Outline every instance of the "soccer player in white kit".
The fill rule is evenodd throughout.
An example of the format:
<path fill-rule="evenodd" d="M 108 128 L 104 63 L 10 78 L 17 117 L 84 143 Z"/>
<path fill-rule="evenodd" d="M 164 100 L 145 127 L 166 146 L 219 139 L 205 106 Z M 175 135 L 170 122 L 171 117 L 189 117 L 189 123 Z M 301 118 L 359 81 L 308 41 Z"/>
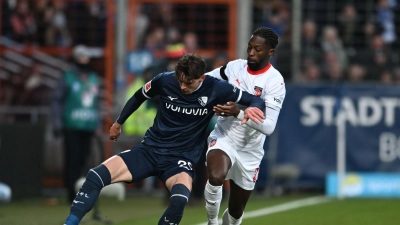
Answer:
<path fill-rule="evenodd" d="M 275 48 L 278 43 L 278 37 L 272 29 L 265 27 L 260 27 L 254 31 L 248 43 L 247 54 L 247 60 L 237 59 L 220 68 L 216 69 L 206 74 L 225 80 L 239 88 L 262 98 L 266 103 L 264 123 L 258 125 L 251 121 L 241 124 L 244 107 L 230 102 L 225 105 L 218 105 L 213 108 L 219 116 L 216 124 L 208 139 L 208 148 L 206 158 L 208 178 L 204 192 L 209 225 L 218 225 L 218 216 L 222 195 L 222 186 L 225 180 L 230 180 L 230 194 L 228 206 L 222 217 L 222 225 L 234 225 L 241 224 L 245 206 L 254 188 L 258 176 L 259 166 L 264 154 L 263 146 L 266 136 L 274 131 L 279 114 L 286 92 L 284 80 L 281 74 L 269 63 L 269 59 L 275 52 Z"/>

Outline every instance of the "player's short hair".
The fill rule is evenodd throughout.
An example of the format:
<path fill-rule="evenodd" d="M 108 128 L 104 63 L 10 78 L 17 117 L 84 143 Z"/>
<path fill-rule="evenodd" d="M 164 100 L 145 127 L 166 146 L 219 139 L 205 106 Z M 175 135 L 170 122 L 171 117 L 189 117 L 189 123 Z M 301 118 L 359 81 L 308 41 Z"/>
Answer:
<path fill-rule="evenodd" d="M 264 39 L 266 44 L 269 45 L 270 45 L 271 48 L 275 48 L 277 46 L 278 42 L 278 37 L 276 33 L 270 28 L 266 27 L 259 27 L 253 32 L 253 36 L 258 36 Z"/>
<path fill-rule="evenodd" d="M 199 79 L 201 76 L 205 74 L 206 70 L 206 63 L 204 59 L 200 56 L 196 54 L 192 53 L 187 53 L 179 59 L 176 65 L 175 70 L 175 75 L 179 80 L 184 81 L 191 81 L 195 79 Z"/>

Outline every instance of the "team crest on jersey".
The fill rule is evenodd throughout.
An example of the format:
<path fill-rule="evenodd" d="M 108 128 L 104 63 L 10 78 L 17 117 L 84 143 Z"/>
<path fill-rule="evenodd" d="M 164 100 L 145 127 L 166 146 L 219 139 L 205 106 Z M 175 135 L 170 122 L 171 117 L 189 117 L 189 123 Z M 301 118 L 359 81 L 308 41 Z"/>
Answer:
<path fill-rule="evenodd" d="M 210 142 L 209 147 L 213 147 L 216 143 L 216 141 L 218 140 L 214 139 Z"/>
<path fill-rule="evenodd" d="M 207 96 L 201 96 L 203 97 L 199 97 L 198 100 L 199 102 L 203 107 L 207 104 L 208 98 Z"/>
<path fill-rule="evenodd" d="M 259 170 L 259 168 L 256 168 L 254 172 L 253 179 L 252 178 L 253 182 L 256 182 L 258 178 Z"/>
<path fill-rule="evenodd" d="M 145 92 L 148 92 L 151 88 L 151 81 L 150 81 L 146 83 L 144 87 L 145 87 Z"/>
<path fill-rule="evenodd" d="M 255 95 L 259 97 L 260 97 L 262 93 L 263 88 L 256 86 L 254 87 Z"/>

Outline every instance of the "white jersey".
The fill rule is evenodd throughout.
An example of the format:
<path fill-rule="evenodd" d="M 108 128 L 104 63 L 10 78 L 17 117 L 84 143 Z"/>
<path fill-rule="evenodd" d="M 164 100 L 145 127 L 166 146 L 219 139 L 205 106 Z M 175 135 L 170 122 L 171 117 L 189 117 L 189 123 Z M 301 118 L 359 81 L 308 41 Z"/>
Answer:
<path fill-rule="evenodd" d="M 230 61 L 226 66 L 226 68 L 222 67 L 209 72 L 206 74 L 217 78 L 222 79 L 225 77 L 221 77 L 221 71 L 224 69 L 223 73 L 228 78 L 228 82 L 240 89 L 260 97 L 265 101 L 266 107 L 266 118 L 263 124 L 258 125 L 249 120 L 246 124 L 241 125 L 241 120 L 232 116 L 226 117 L 218 117 L 214 132 L 220 133 L 225 137 L 229 138 L 233 147 L 239 151 L 258 151 L 253 153 L 258 157 L 262 156 L 264 153 L 263 147 L 266 136 L 271 134 L 275 128 L 276 122 L 285 97 L 286 92 L 284 80 L 279 71 L 269 64 L 263 69 L 258 71 L 251 71 L 247 65 L 247 60 L 237 59 L 239 60 Z M 268 115 L 268 110 L 275 109 L 274 115 Z M 239 108 L 244 109 L 246 108 L 244 106 L 238 105 Z M 275 118 L 268 118 L 268 116 L 277 117 Z"/>

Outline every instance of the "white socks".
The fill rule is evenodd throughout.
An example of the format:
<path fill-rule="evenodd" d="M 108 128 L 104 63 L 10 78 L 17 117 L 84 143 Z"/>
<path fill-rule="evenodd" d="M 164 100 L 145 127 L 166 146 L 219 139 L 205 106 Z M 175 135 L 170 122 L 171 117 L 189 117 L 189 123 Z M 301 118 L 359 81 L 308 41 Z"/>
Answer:
<path fill-rule="evenodd" d="M 223 214 L 222 219 L 222 225 L 240 225 L 242 221 L 243 215 L 238 219 L 233 218 L 230 214 L 229 215 L 228 209 L 226 209 Z"/>
<path fill-rule="evenodd" d="M 207 212 L 209 221 L 208 224 L 211 225 L 218 225 L 218 215 L 221 202 L 222 198 L 222 186 L 215 186 L 211 185 L 207 180 L 207 183 L 205 187 L 204 193 L 206 204 L 205 208 Z"/>

